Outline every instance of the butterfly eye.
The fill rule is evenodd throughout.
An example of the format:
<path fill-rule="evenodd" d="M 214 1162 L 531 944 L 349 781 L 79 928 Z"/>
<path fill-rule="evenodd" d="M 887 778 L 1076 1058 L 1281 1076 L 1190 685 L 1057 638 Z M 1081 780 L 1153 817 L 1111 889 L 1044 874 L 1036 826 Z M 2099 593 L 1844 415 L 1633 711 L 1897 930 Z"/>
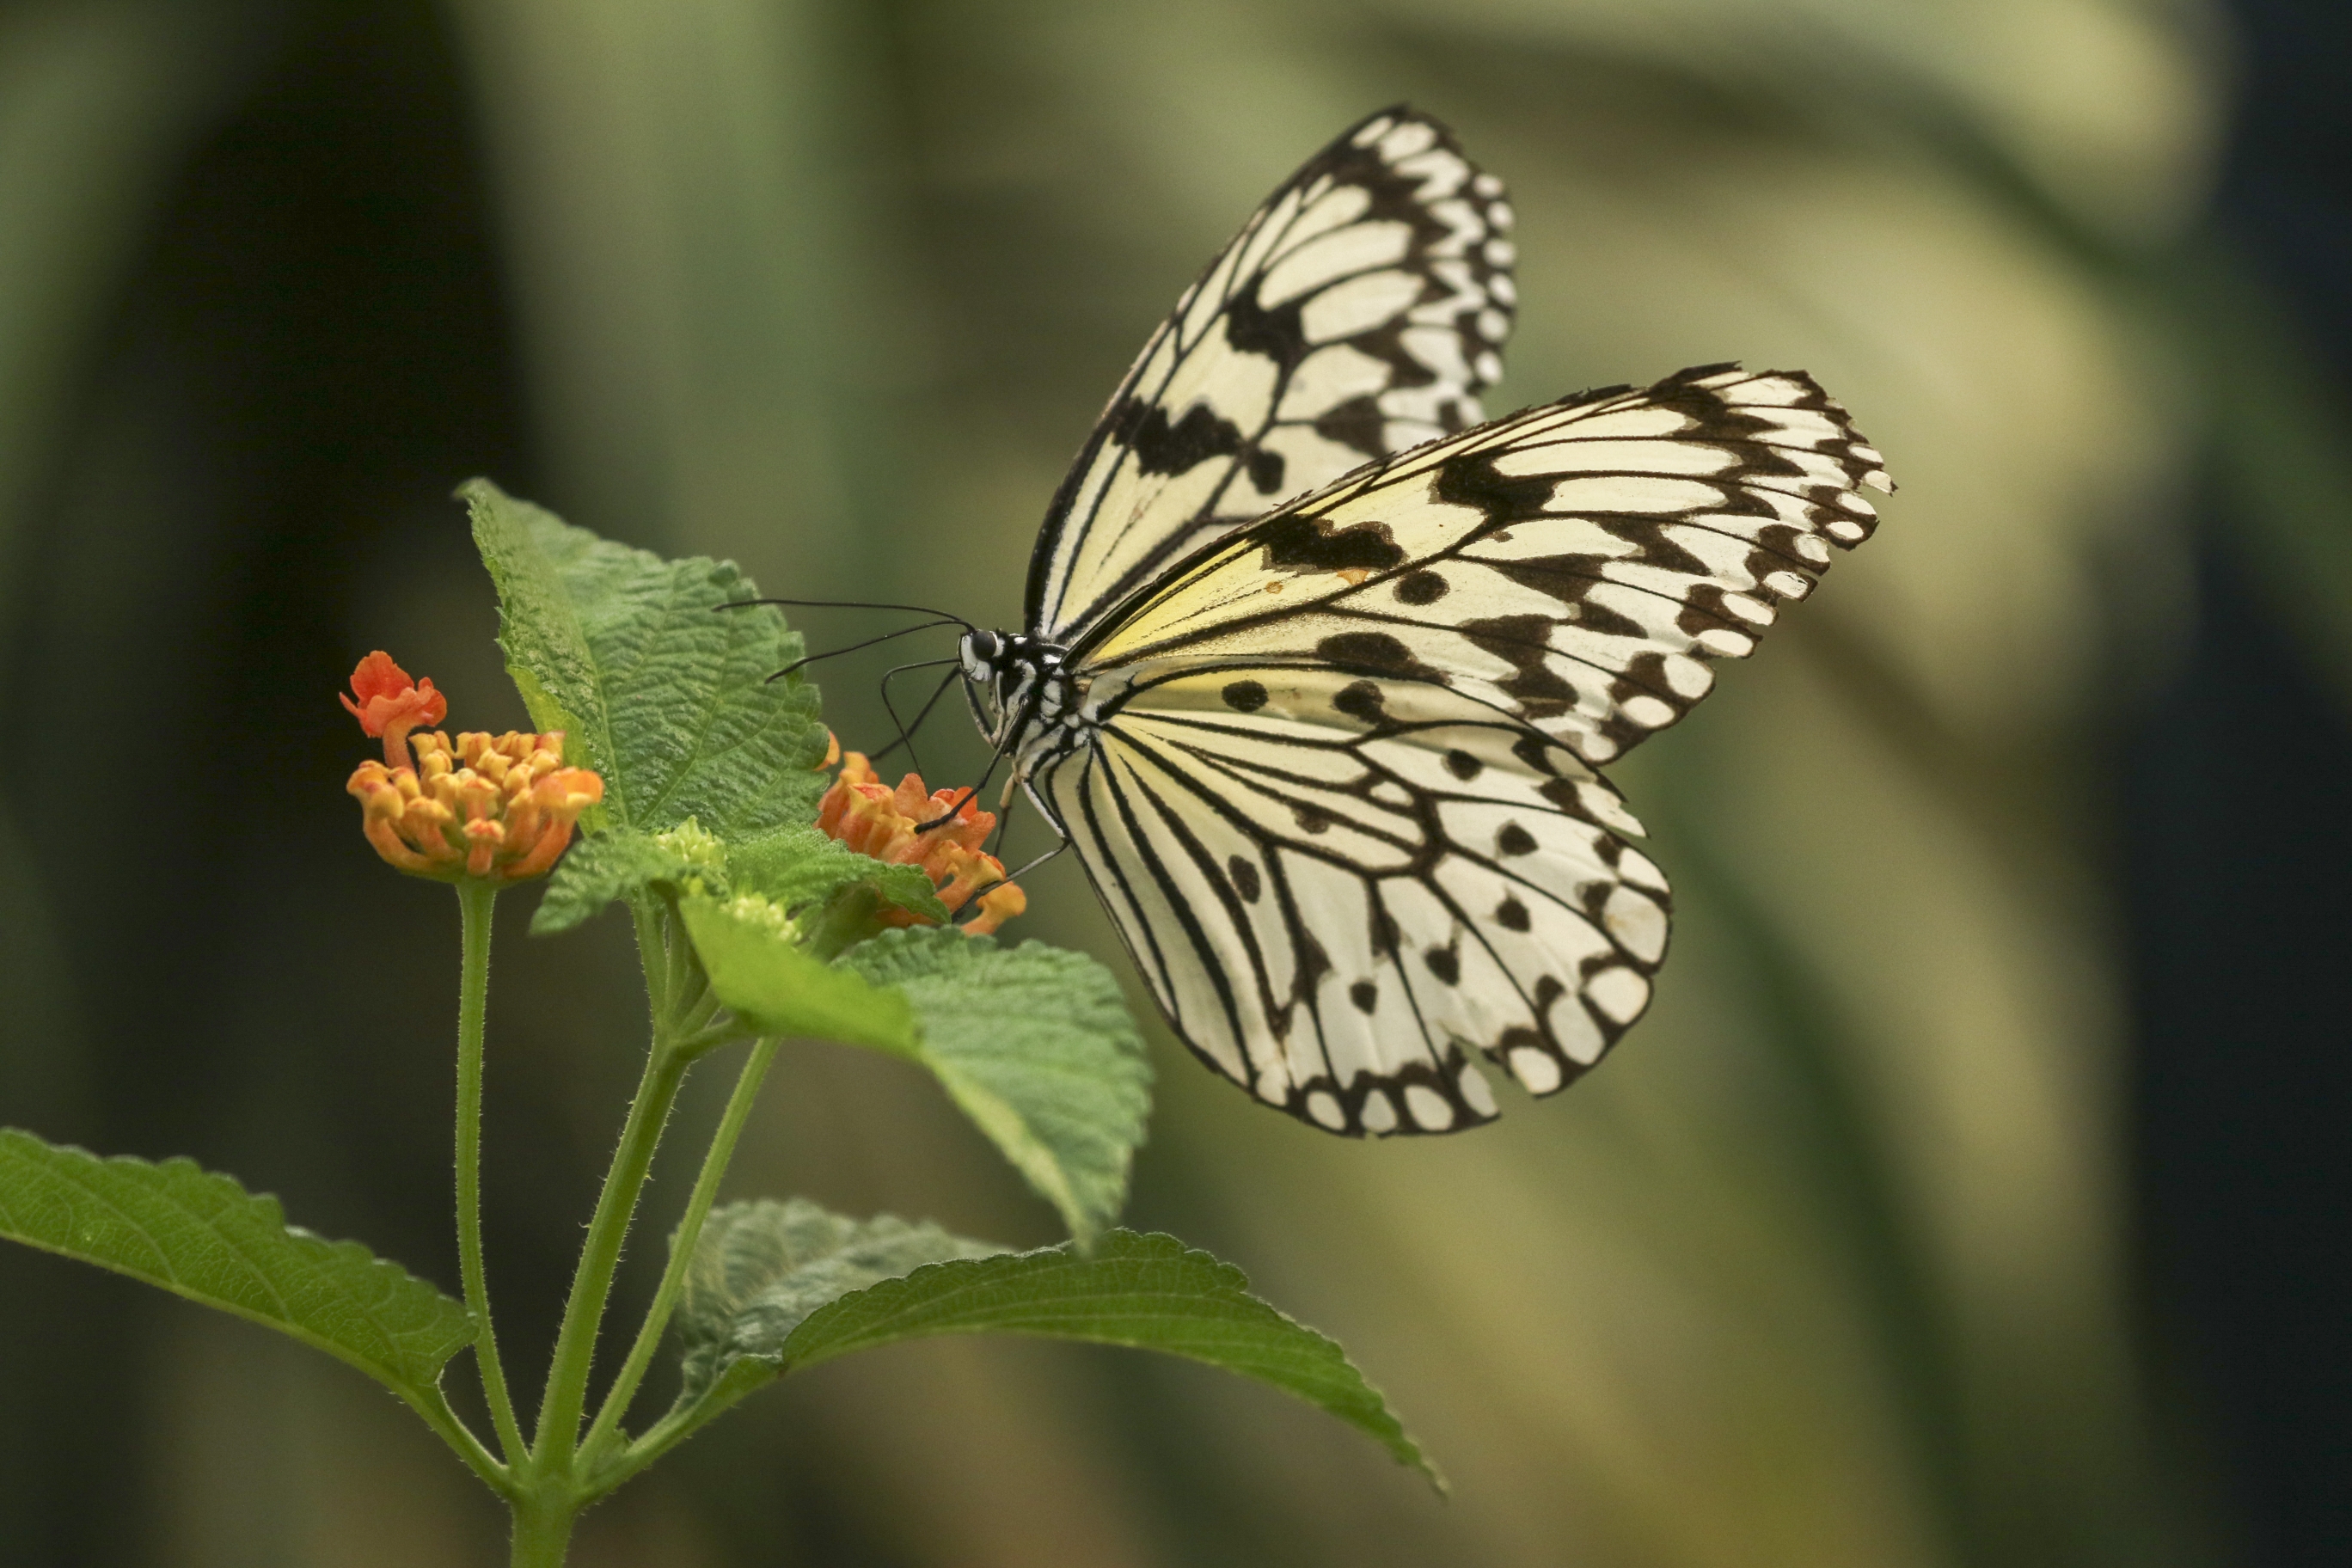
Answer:
<path fill-rule="evenodd" d="M 973 659 L 983 663 L 995 659 L 1000 650 L 1000 641 L 994 634 L 987 631 L 973 631 L 967 638 L 968 650 Z"/>

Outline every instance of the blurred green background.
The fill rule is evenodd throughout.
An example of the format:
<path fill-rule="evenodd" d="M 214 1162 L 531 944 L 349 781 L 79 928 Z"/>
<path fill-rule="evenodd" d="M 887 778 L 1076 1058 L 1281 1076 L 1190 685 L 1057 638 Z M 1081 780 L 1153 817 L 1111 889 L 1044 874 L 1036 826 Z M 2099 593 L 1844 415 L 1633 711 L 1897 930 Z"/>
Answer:
<path fill-rule="evenodd" d="M 0 1121 L 109 1152 L 193 1154 L 452 1286 L 446 1145 L 455 964 L 451 900 L 375 863 L 340 785 L 365 748 L 331 698 L 359 654 L 382 646 L 451 693 L 453 727 L 520 723 L 451 486 L 475 472 L 628 542 L 739 558 L 771 592 L 925 601 L 1011 623 L 1043 503 L 1135 347 L 1264 190 L 1357 115 L 1402 98 L 1449 120 L 1521 212 L 1522 326 L 1493 410 L 1717 359 L 1810 369 L 1850 405 L 1905 485 L 1883 531 L 1695 718 L 1616 772 L 1677 886 L 1677 945 L 1651 1017 L 1586 1085 L 1468 1138 L 1353 1145 L 1254 1109 L 1157 1035 L 1163 1090 L 1129 1215 L 1240 1261 L 1272 1300 L 1344 1341 L 1454 1479 L 1443 1505 L 1356 1434 L 1255 1386 L 1139 1357 L 1016 1342 L 933 1342 L 835 1363 L 765 1395 L 587 1519 L 576 1561 L 592 1565 L 1557 1564 L 1655 1568 L 2305 1564 L 2352 1560 L 2352 1384 L 2345 1304 L 2352 665 L 2352 140 L 2347 24 L 2327 5 L 2180 0 L 10 0 L 0 31 Z M 351 1372 L 262 1332 L 52 1258 L 0 1255 L 0 1564 L 344 1568 L 503 1562 L 494 1506 L 402 1408 Z M 533 942 L 509 898 L 492 1006 L 488 1234 L 510 1363 L 538 1364 L 636 1059 L 641 1006 L 621 922 Z M 1052 1219 L 911 1070 L 838 1047 L 788 1050 L 730 1184 L 1042 1244 Z M 1022 931 L 1117 955 L 1074 865 L 1039 873 Z M 884 739 L 870 657 L 827 668 L 828 713 L 853 746 Z M 686 1182 L 668 1169 L 629 1266 L 642 1301 Z M 955 778 L 979 755 L 952 713 L 924 737 L 930 773 Z M 879 630 L 871 616 L 808 612 L 815 647 Z"/>

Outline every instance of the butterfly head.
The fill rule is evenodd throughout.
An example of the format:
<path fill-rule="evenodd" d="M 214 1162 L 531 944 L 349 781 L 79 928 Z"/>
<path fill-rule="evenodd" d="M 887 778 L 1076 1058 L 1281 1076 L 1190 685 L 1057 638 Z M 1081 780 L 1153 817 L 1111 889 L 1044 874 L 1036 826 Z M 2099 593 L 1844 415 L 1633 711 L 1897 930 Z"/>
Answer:
<path fill-rule="evenodd" d="M 1024 726 L 1040 718 L 1052 720 L 1066 707 L 1068 685 L 1063 668 L 1065 649 L 1029 636 L 973 629 L 961 637 L 959 648 L 961 671 L 975 721 L 992 746 L 1005 743 L 1007 723 Z"/>

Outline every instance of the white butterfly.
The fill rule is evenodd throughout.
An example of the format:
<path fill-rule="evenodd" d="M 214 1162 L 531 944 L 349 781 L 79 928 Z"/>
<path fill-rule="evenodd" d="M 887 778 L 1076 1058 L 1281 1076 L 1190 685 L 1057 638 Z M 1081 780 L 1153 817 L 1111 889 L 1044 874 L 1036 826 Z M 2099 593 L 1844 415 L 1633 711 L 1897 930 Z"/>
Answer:
<path fill-rule="evenodd" d="M 1874 525 L 1858 486 L 1893 487 L 1837 404 L 1801 374 L 1688 369 L 1645 390 L 1606 388 L 1479 424 L 1513 311 L 1511 209 L 1437 122 L 1397 108 L 1348 131 L 1274 192 L 1147 343 L 1056 495 L 1033 555 L 1024 633 L 968 632 L 959 656 L 976 721 L 1079 858 L 1172 1026 L 1200 1057 L 1261 1100 L 1335 1133 L 1440 1132 L 1496 1117 L 1475 1052 L 1546 1095 L 1591 1068 L 1645 1007 L 1669 935 L 1666 879 L 1623 837 L 1642 831 L 1596 768 L 1680 717 L 1710 689 L 1709 658 L 1746 656 L 1777 611 Z"/>

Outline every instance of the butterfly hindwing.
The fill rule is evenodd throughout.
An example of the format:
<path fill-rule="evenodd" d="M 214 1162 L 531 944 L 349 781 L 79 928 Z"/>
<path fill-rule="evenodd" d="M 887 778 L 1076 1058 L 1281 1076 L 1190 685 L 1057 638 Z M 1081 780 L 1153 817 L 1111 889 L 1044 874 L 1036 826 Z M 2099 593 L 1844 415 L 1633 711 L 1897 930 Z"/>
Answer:
<path fill-rule="evenodd" d="M 1260 1098 L 1334 1132 L 1449 1131 L 1495 1117 L 1494 1095 L 1467 1053 L 1480 1051 L 1537 1094 L 1555 1091 L 1594 1063 L 1642 1009 L 1667 937 L 1665 880 L 1620 834 L 1639 831 L 1606 784 L 1561 746 L 1461 694 L 1425 683 L 1373 679 L 1318 667 L 1218 666 L 1184 659 L 1131 672 L 1088 748 L 1048 764 L 1033 783 L 1073 838 L 1138 963 L 1179 1032 L 1209 1064 Z"/>
<path fill-rule="evenodd" d="M 1499 182 L 1472 166 L 1443 126 L 1402 108 L 1373 116 L 1337 139 L 1275 192 L 1190 290 L 1146 347 L 1112 399 L 1050 508 L 1033 558 L 1026 621 L 1033 633 L 1064 643 L 1083 636 L 1104 613 L 1198 545 L 1351 469 L 1482 418 L 1476 394 L 1500 376 L 1499 349 L 1512 324 L 1510 213 Z"/>
<path fill-rule="evenodd" d="M 1748 654 L 1782 604 L 1805 596 L 1834 554 L 1869 536 L 1875 515 L 1859 487 L 1890 488 L 1879 458 L 1809 376 L 1717 366 L 1685 372 L 1644 391 L 1614 391 L 1543 406 L 1425 446 L 1325 487 L 1171 570 L 1164 584 L 1106 620 L 1082 656 L 1092 668 L 1172 657 L 1311 662 L 1454 687 L 1560 740 L 1590 763 L 1605 763 L 1683 715 L 1712 687 L 1708 659 Z"/>

